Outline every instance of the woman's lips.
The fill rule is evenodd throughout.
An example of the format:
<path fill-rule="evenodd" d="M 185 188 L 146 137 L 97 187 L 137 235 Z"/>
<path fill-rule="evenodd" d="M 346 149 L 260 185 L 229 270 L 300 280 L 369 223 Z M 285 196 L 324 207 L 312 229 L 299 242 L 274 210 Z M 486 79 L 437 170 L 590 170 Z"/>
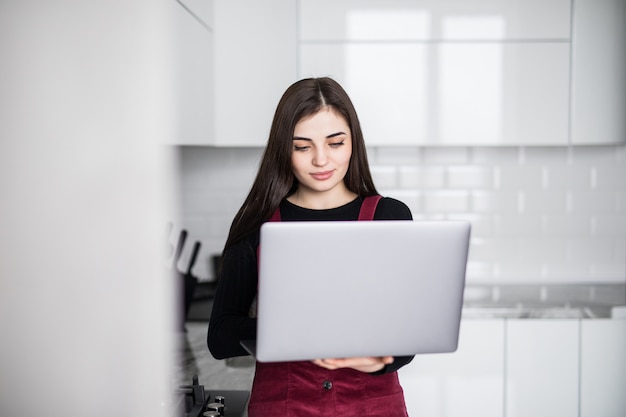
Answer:
<path fill-rule="evenodd" d="M 326 180 L 332 177 L 334 171 L 332 170 L 329 171 L 319 172 L 312 173 L 310 174 L 315 180 L 322 181 Z"/>

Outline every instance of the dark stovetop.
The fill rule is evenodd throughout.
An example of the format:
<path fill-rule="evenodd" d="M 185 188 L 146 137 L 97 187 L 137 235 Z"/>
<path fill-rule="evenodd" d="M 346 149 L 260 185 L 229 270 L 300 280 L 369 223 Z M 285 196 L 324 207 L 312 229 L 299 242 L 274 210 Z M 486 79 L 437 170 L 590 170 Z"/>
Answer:
<path fill-rule="evenodd" d="M 206 391 L 203 385 L 199 384 L 197 376 L 194 376 L 191 385 L 180 386 L 176 393 L 176 402 L 175 406 L 176 414 L 181 417 L 201 417 L 205 411 L 208 411 L 208 406 L 217 402 L 221 402 L 224 406 L 224 416 L 233 417 L 240 417 L 245 416 L 249 395 L 249 391 L 217 390 Z"/>

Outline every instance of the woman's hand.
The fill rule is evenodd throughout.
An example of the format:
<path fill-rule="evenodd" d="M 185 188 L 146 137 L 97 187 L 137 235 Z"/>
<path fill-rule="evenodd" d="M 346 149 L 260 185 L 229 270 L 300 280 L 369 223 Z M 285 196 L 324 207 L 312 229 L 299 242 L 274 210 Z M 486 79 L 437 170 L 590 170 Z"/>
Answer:
<path fill-rule="evenodd" d="M 367 357 L 353 358 L 331 359 L 318 359 L 311 362 L 326 369 L 333 370 L 343 368 L 350 368 L 367 373 L 371 373 L 379 371 L 389 364 L 393 363 L 394 359 L 393 356 L 387 356 L 383 357 Z"/>

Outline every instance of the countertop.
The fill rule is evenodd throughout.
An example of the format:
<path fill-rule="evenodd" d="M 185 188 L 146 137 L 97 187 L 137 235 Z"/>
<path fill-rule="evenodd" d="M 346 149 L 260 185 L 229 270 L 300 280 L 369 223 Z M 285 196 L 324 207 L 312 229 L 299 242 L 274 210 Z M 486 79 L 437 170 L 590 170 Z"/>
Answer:
<path fill-rule="evenodd" d="M 623 312 L 626 307 L 626 283 L 624 284 L 605 284 L 521 285 L 467 285 L 464 295 L 463 318 L 584 318 L 588 319 L 599 318 L 623 317 Z"/>

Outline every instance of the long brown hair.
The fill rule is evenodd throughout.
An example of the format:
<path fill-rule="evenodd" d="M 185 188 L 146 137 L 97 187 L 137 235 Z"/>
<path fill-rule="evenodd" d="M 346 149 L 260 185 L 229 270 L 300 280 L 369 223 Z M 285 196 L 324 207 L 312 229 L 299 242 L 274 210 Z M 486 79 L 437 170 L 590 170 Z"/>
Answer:
<path fill-rule="evenodd" d="M 344 179 L 347 188 L 361 197 L 377 194 L 369 168 L 363 136 L 357 114 L 349 97 L 343 88 L 331 78 L 310 78 L 298 81 L 290 86 L 281 97 L 275 112 L 267 143 L 256 178 L 247 197 L 233 220 L 225 246 L 226 250 L 235 242 L 259 229 L 262 223 L 268 220 L 284 198 L 294 192 L 297 185 L 291 166 L 291 155 L 293 147 L 293 135 L 297 122 L 316 113 L 324 108 L 329 107 L 344 117 L 350 128 L 352 135 L 352 153 L 348 170 Z"/>

